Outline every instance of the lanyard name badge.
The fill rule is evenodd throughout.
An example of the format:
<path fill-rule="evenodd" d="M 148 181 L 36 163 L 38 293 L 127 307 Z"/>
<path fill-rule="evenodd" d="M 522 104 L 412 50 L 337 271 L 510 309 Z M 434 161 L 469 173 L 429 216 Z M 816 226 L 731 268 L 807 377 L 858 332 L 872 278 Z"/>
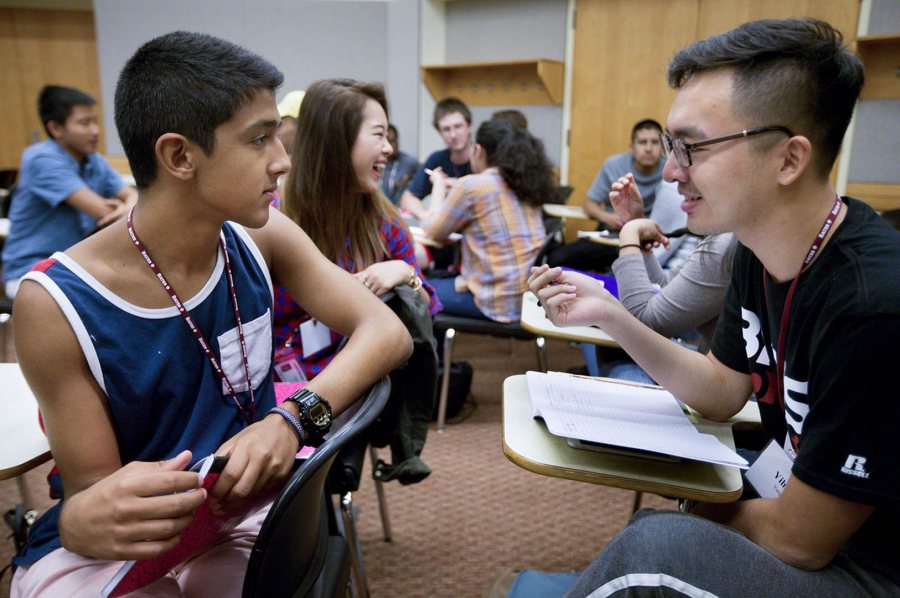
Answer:
<path fill-rule="evenodd" d="M 772 438 L 767 444 L 754 463 L 744 474 L 746 478 L 761 498 L 776 498 L 781 495 L 791 475 L 793 460 L 789 454 Z"/>
<path fill-rule="evenodd" d="M 776 356 L 776 391 L 782 410 L 784 410 L 784 386 L 783 381 L 785 362 L 785 350 L 788 333 L 790 315 L 792 300 L 801 275 L 815 258 L 821 248 L 824 239 L 840 212 L 842 200 L 837 196 L 833 208 L 829 211 L 819 232 L 816 236 L 805 257 L 801 268 L 791 284 L 784 301 L 780 322 Z M 763 269 L 764 300 L 768 302 L 766 290 L 768 274 L 764 267 Z"/>
<path fill-rule="evenodd" d="M 776 498 L 781 495 L 791 475 L 793 457 L 772 438 L 753 464 L 744 474 L 747 479 L 762 498 Z M 827 234 L 840 212 L 842 201 L 838 196 L 834 205 L 826 217 L 824 223 L 806 255 L 800 271 L 794 279 L 788 291 L 782 311 L 777 344 L 776 363 L 776 391 L 783 412 L 785 402 L 783 381 L 786 343 L 787 339 L 791 304 L 800 277 L 818 253 Z M 764 299 L 767 295 L 765 289 L 767 272 L 763 269 Z M 789 446 L 786 440 L 784 445 Z"/>
<path fill-rule="evenodd" d="M 126 221 L 127 231 L 132 241 L 169 296 L 197 340 L 214 369 L 221 379 L 240 413 L 248 424 L 252 424 L 256 416 L 255 399 L 249 365 L 248 353 L 239 310 L 230 262 L 225 242 L 224 235 L 220 232 L 219 244 L 223 252 L 228 283 L 234 315 L 236 320 L 243 364 L 247 382 L 249 398 L 249 409 L 246 409 L 239 399 L 234 388 L 202 333 L 157 264 L 152 260 L 144 245 L 134 230 L 133 223 L 133 217 L 134 207 L 129 211 Z"/>

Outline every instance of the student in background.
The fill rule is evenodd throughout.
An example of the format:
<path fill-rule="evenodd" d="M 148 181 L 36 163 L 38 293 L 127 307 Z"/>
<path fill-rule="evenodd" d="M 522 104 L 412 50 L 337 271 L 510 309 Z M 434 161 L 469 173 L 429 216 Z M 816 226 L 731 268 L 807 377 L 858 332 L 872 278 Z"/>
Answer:
<path fill-rule="evenodd" d="M 301 105 L 303 101 L 305 92 L 302 90 L 294 90 L 287 93 L 277 106 L 282 122 L 278 130 L 278 136 L 289 156 L 290 156 L 293 149 L 295 136 Z"/>
<path fill-rule="evenodd" d="M 895 550 L 900 527 L 900 405 L 887 390 L 894 386 L 900 331 L 900 235 L 860 200 L 838 197 L 828 179 L 865 78 L 863 65 L 829 24 L 811 19 L 754 21 L 677 51 L 668 68 L 668 79 L 676 91 L 663 139 L 667 152 L 665 179 L 678 181 L 690 230 L 704 235 L 733 231 L 741 243 L 735 251 L 732 280 L 709 355 L 677 347 L 639 322 L 593 280 L 544 267 L 535 270 L 529 283 L 556 325 L 597 324 L 617 340 L 636 362 L 676 397 L 710 419 L 723 420 L 737 413 L 755 393 L 765 431 L 780 458 L 768 464 L 778 470 L 787 460 L 791 474 L 782 490 L 767 497 L 717 505 L 700 504 L 690 513 L 640 511 L 581 576 L 568 596 L 679 594 L 770 596 L 894 596 L 900 594 L 900 551 Z M 753 465 L 765 468 L 765 453 Z"/>
<path fill-rule="evenodd" d="M 395 206 L 399 206 L 402 195 L 412 178 L 418 170 L 420 165 L 415 158 L 399 149 L 399 137 L 397 129 L 392 123 L 388 127 L 387 139 L 391 146 L 392 152 L 389 156 L 382 176 L 381 187 L 384 194 Z"/>
<path fill-rule="evenodd" d="M 609 157 L 602 166 L 588 192 L 583 207 L 587 215 L 598 222 L 598 230 L 606 229 L 617 232 L 623 224 L 609 205 L 608 198 L 613 182 L 631 172 L 644 201 L 644 215 L 648 217 L 654 205 L 656 189 L 661 181 L 664 163 L 659 137 L 662 129 L 659 123 L 652 119 L 644 119 L 635 124 L 632 129 L 630 150 Z M 588 239 L 579 239 L 553 251 L 548 257 L 548 263 L 552 266 L 565 266 L 581 270 L 605 271 L 616 258 L 616 248 L 592 242 Z"/>
<path fill-rule="evenodd" d="M 518 321 L 529 269 L 545 239 L 541 205 L 555 190 L 552 166 L 545 154 L 542 142 L 523 129 L 499 119 L 492 119 L 480 125 L 471 152 L 471 163 L 475 174 L 460 179 L 447 192 L 447 177 L 436 171 L 433 176 L 432 204 L 421 225 L 427 234 L 438 242 L 444 240 L 453 232 L 463 233 L 461 274 L 455 278 L 431 279 L 446 313 L 506 322 Z"/>
<path fill-rule="evenodd" d="M 283 75 L 268 61 L 228 42 L 203 34 L 176 32 L 148 41 L 126 62 L 116 87 L 116 124 L 140 194 L 130 214 L 62 253 L 58 253 L 24 276 L 15 307 L 16 348 L 22 370 L 37 399 L 54 458 L 61 474 L 64 499 L 35 522 L 12 582 L 12 597 L 97 595 L 126 560 L 154 558 L 172 549 L 208 492 L 198 491 L 199 475 L 184 468 L 211 453 L 230 456 L 210 495 L 221 510 L 243 512 L 274 494 L 290 473 L 299 445 L 319 443 L 331 417 L 311 418 L 290 399 L 276 412 L 272 372 L 272 283 L 281 284 L 317 318 L 350 337 L 340 359 L 308 385 L 307 408 L 329 404 L 337 415 L 410 354 L 410 337 L 395 315 L 348 274 L 325 259 L 302 230 L 269 206 L 278 178 L 291 166 L 276 132 L 279 120 L 274 93 Z M 222 597 L 239 595 L 251 548 L 269 506 L 257 507 L 218 544 L 196 556 L 144 589 L 152 596 L 208 595 Z"/>
<path fill-rule="evenodd" d="M 438 131 L 446 145 L 446 149 L 436 151 L 429 156 L 402 196 L 400 206 L 417 218 L 421 218 L 426 211 L 422 200 L 432 193 L 432 175 L 425 170 L 442 173 L 449 178 L 448 184 L 472 172 L 469 159 L 472 142 L 471 135 L 472 116 L 467 106 L 459 98 L 449 97 L 438 102 L 434 109 L 433 126 Z"/>
<path fill-rule="evenodd" d="M 97 151 L 100 129 L 94 98 L 76 89 L 58 86 L 47 86 L 42 89 L 38 99 L 38 112 L 49 139 L 30 146 L 23 151 L 18 184 L 9 213 L 10 232 L 3 247 L 3 277 L 7 297 L 14 298 L 21 278 L 35 263 L 57 251 L 62 251 L 75 244 L 96 228 L 105 226 L 124 216 L 130 202 L 136 198 L 136 191 L 127 185 Z"/>
<path fill-rule="evenodd" d="M 665 336 L 676 336 L 696 329 L 699 333 L 697 345 L 701 353 L 708 351 L 717 319 L 731 278 L 733 257 L 737 242 L 733 233 L 722 233 L 704 237 L 696 244 L 686 260 L 665 272 L 653 250 L 655 245 L 669 247 L 672 241 L 664 235 L 671 229 L 671 224 L 641 217 L 643 211 L 639 188 L 629 175 L 616 181 L 610 194 L 610 200 L 624 224 L 620 232 L 619 258 L 611 265 L 616 279 L 619 299 L 629 312 L 655 331 Z M 670 194 L 674 194 L 679 205 L 683 199 L 669 183 L 664 182 L 659 189 L 655 208 L 660 207 L 660 200 L 668 202 Z"/>
<path fill-rule="evenodd" d="M 419 298 L 434 315 L 441 307 L 430 286 L 425 283 L 415 260 L 412 241 L 407 227 L 397 210 L 382 194 L 380 185 L 383 168 L 393 148 L 388 141 L 387 103 L 383 86 L 378 83 L 365 83 L 347 79 L 331 79 L 314 82 L 307 90 L 299 120 L 292 170 L 288 175 L 281 209 L 289 218 L 302 227 L 325 256 L 344 270 L 351 273 L 375 296 L 381 296 L 397 285 L 408 285 L 418 292 Z M 343 336 L 339 331 L 329 329 L 296 303 L 285 289 L 276 288 L 274 321 L 276 376 L 284 382 L 312 379 L 338 355 Z"/>

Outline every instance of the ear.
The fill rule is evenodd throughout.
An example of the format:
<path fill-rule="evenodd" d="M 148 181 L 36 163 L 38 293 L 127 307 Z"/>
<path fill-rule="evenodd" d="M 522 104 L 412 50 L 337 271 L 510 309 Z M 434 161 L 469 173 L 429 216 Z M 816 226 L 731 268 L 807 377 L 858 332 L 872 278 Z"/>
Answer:
<path fill-rule="evenodd" d="M 54 120 L 51 120 L 46 123 L 46 127 L 52 139 L 57 139 L 63 134 L 64 130 L 64 125 Z"/>
<path fill-rule="evenodd" d="M 159 169 L 165 171 L 174 178 L 181 180 L 188 180 L 196 176 L 196 160 L 198 153 L 202 151 L 199 147 L 182 135 L 174 133 L 166 133 L 159 137 L 155 145 L 155 154 Z"/>
<path fill-rule="evenodd" d="M 812 145 L 806 136 L 796 135 L 785 141 L 779 155 L 781 162 L 777 176 L 778 183 L 784 186 L 790 185 L 797 181 L 809 168 L 812 160 Z"/>

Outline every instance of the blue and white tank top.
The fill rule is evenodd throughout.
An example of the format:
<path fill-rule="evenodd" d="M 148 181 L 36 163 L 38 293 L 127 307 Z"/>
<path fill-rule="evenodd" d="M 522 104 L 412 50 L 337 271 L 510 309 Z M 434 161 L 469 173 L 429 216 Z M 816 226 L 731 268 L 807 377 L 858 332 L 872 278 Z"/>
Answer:
<path fill-rule="evenodd" d="M 171 458 L 186 448 L 192 450 L 195 461 L 211 453 L 248 424 L 175 305 L 154 310 L 130 304 L 109 290 L 68 256 L 58 252 L 23 277 L 41 284 L 58 304 L 75 333 L 92 374 L 108 400 L 122 463 L 134 461 L 156 461 Z M 228 223 L 222 228 L 230 260 L 248 353 L 250 374 L 254 391 L 257 421 L 276 405 L 272 376 L 272 322 L 273 286 L 266 264 L 255 244 L 241 227 Z M 235 318 L 221 249 L 211 276 L 199 293 L 184 302 L 222 366 L 243 405 L 249 405 L 248 383 L 242 360 Z M 37 521 L 24 554 L 15 560 L 20 566 L 33 562 L 60 545 L 57 526 L 58 504 Z"/>

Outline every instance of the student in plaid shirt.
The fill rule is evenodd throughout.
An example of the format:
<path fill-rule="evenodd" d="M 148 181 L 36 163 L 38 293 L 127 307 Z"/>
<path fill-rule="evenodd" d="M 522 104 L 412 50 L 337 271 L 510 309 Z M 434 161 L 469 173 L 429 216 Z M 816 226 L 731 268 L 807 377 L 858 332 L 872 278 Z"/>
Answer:
<path fill-rule="evenodd" d="M 446 175 L 437 169 L 432 176 L 433 187 L 430 209 L 422 223 L 424 231 L 436 241 L 446 240 L 453 231 L 463 233 L 461 275 L 453 279 L 429 279 L 444 307 L 444 313 L 508 322 L 519 321 L 522 294 L 527 288 L 526 281 L 529 270 L 545 238 L 540 206 L 556 192 L 551 164 L 545 155 L 542 142 L 527 131 L 500 119 L 492 119 L 480 125 L 471 152 L 471 164 L 475 174 L 460 178 L 447 193 Z"/>

